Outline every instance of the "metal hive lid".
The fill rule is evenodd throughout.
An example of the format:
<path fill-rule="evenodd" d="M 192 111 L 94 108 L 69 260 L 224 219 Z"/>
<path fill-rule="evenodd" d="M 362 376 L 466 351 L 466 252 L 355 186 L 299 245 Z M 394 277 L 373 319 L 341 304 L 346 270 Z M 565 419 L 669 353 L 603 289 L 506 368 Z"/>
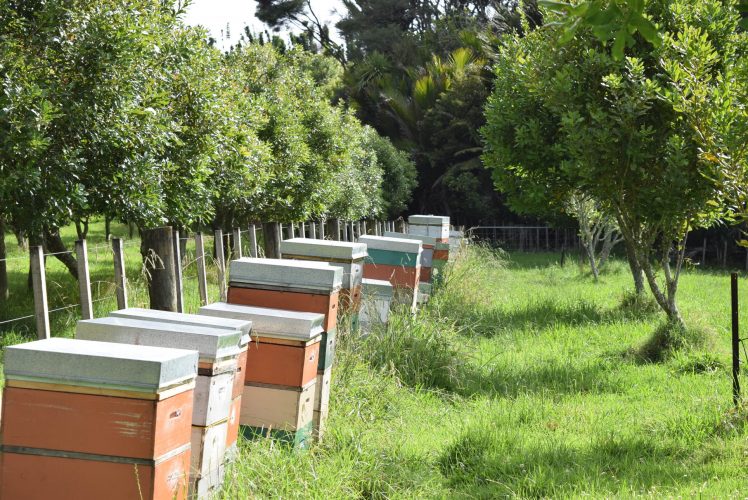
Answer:
<path fill-rule="evenodd" d="M 436 238 L 431 236 L 427 236 L 408 234 L 388 231 L 384 233 L 385 238 L 386 237 L 404 239 L 417 240 L 421 241 L 423 245 L 435 246 L 436 242 Z"/>
<path fill-rule="evenodd" d="M 342 286 L 343 268 L 324 262 L 284 259 L 241 258 L 231 261 L 230 265 L 229 280 L 233 283 L 315 290 L 322 290 L 330 292 L 338 291 Z"/>
<path fill-rule="evenodd" d="M 90 387 L 97 387 L 155 393 L 172 386 L 192 381 L 197 374 L 198 352 L 193 350 L 128 345 L 63 338 L 51 338 L 8 347 L 4 359 L 4 371 L 6 379 L 31 381 Z"/>
<path fill-rule="evenodd" d="M 412 215 L 408 217 L 408 223 L 416 225 L 442 226 L 450 224 L 450 217 L 446 216 L 424 215 Z"/>
<path fill-rule="evenodd" d="M 358 242 L 366 243 L 368 249 L 385 250 L 408 253 L 417 254 L 422 253 L 422 244 L 420 240 L 414 239 L 405 239 L 389 237 L 365 235 L 358 238 Z"/>
<path fill-rule="evenodd" d="M 255 336 L 273 337 L 304 341 L 312 339 L 324 332 L 324 314 L 292 311 L 269 308 L 230 304 L 223 302 L 217 302 L 200 308 L 199 314 L 204 315 L 250 320 L 253 324 L 253 332 Z"/>
<path fill-rule="evenodd" d="M 367 248 L 365 244 L 358 242 L 348 242 L 303 238 L 295 238 L 285 240 L 281 242 L 281 253 L 285 254 L 325 258 L 351 260 L 364 259 L 367 255 Z"/>

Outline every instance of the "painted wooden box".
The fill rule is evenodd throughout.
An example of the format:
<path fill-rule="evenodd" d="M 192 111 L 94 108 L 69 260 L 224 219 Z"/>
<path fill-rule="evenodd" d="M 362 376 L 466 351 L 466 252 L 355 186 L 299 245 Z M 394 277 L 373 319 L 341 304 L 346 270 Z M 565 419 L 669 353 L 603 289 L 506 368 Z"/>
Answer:
<path fill-rule="evenodd" d="M 413 215 L 408 218 L 408 233 L 415 235 L 430 236 L 436 238 L 438 241 L 448 243 L 450 227 L 450 218 L 445 216 L 423 215 Z"/>
<path fill-rule="evenodd" d="M 363 279 L 362 304 L 360 318 L 362 329 L 367 331 L 375 324 L 385 324 L 388 320 L 390 310 L 390 306 L 393 295 L 393 288 L 390 282 L 385 280 Z"/>
<path fill-rule="evenodd" d="M 340 307 L 342 311 L 357 310 L 360 301 L 361 283 L 363 276 L 364 259 L 367 255 L 366 245 L 361 243 L 300 238 L 296 238 L 281 241 L 281 253 L 283 258 L 298 260 L 302 260 L 326 262 L 332 265 L 341 267 L 343 271 L 342 287 L 340 297 Z"/>
<path fill-rule="evenodd" d="M 199 353 L 190 350 L 124 345 L 71 339 L 53 338 L 7 348 L 4 368 L 6 383 L 0 433 L 2 437 L 2 452 L 0 460 L 0 497 L 11 499 L 92 499 L 107 498 L 122 499 L 139 498 L 158 499 L 187 498 L 190 456 L 190 436 L 194 384 Z"/>
<path fill-rule="evenodd" d="M 259 384 L 250 384 L 246 386 L 242 399 L 241 416 L 241 424 L 248 427 L 244 435 L 257 436 L 271 435 L 303 448 L 312 434 L 316 378 L 304 387 L 289 387 Z"/>
<path fill-rule="evenodd" d="M 360 237 L 359 241 L 367 244 L 368 255 L 364 271 L 364 278 L 389 281 L 393 287 L 393 299 L 395 303 L 408 305 L 414 312 L 416 305 L 418 284 L 420 280 L 420 272 L 422 249 L 422 243 L 418 240 L 366 235 Z"/>
<path fill-rule="evenodd" d="M 421 283 L 430 283 L 432 276 L 432 264 L 436 242 L 436 238 L 429 236 L 414 235 L 395 232 L 384 232 L 385 237 L 397 238 L 409 240 L 417 240 L 421 241 L 423 250 L 421 257 L 421 269 L 419 278 Z"/>
<path fill-rule="evenodd" d="M 316 381 L 313 420 L 313 428 L 316 439 L 322 440 L 329 409 L 329 404 L 331 389 L 332 368 L 317 373 Z"/>

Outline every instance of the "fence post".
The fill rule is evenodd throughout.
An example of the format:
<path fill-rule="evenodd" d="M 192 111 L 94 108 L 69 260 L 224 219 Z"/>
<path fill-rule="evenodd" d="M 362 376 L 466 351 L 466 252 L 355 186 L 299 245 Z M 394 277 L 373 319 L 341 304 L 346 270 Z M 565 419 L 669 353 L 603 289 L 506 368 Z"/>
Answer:
<path fill-rule="evenodd" d="M 365 220 L 362 220 L 360 224 L 360 235 L 367 235 L 368 233 Z"/>
<path fill-rule="evenodd" d="M 732 365 L 733 399 L 734 404 L 738 405 L 740 401 L 740 384 L 739 380 L 740 366 L 740 346 L 739 327 L 738 277 L 738 273 L 731 273 L 731 302 L 732 324 Z"/>
<path fill-rule="evenodd" d="M 295 226 L 294 222 L 291 222 L 289 225 L 288 233 L 289 239 L 291 239 L 295 238 Z"/>
<path fill-rule="evenodd" d="M 341 239 L 341 223 L 340 219 L 335 218 L 332 222 L 332 239 L 336 241 L 340 241 Z"/>
<path fill-rule="evenodd" d="M 249 249 L 250 253 L 250 257 L 257 258 L 258 256 L 258 251 L 256 231 L 256 224 L 249 224 L 249 233 L 250 247 Z"/>
<path fill-rule="evenodd" d="M 183 282 L 182 265 L 181 244 L 180 233 L 178 230 L 174 230 L 172 236 L 174 248 L 173 252 L 174 256 L 174 269 L 176 296 L 176 306 L 177 312 L 182 313 L 184 312 Z"/>
<path fill-rule="evenodd" d="M 32 281 L 37 334 L 38 339 L 46 339 L 50 338 L 50 329 L 46 282 L 43 246 L 35 246 L 30 248 Z"/>
<path fill-rule="evenodd" d="M 207 305 L 208 301 L 207 292 L 207 281 L 205 259 L 205 254 L 203 236 L 199 231 L 195 233 L 196 255 L 197 272 L 198 286 L 201 304 L 202 305 Z"/>
<path fill-rule="evenodd" d="M 77 265 L 80 303 L 81 307 L 81 316 L 83 320 L 93 319 L 93 308 L 91 295 L 90 276 L 87 248 L 87 241 L 83 239 L 75 242 L 75 249 L 77 257 Z"/>
<path fill-rule="evenodd" d="M 241 236 L 241 232 L 240 228 L 234 228 L 232 236 L 232 258 L 237 259 L 242 258 L 242 249 Z"/>
<path fill-rule="evenodd" d="M 300 237 L 302 238 L 306 238 L 306 223 L 302 221 L 300 224 Z"/>
<path fill-rule="evenodd" d="M 313 221 L 311 221 L 310 224 L 310 237 L 311 239 L 315 239 L 317 238 L 316 223 Z"/>
<path fill-rule="evenodd" d="M 225 302 L 227 293 L 225 274 L 225 258 L 223 238 L 223 232 L 220 228 L 214 231 L 214 239 L 216 255 L 216 259 L 218 268 L 218 280 L 219 284 L 220 300 Z"/>
<path fill-rule="evenodd" d="M 127 297 L 125 263 L 124 259 L 123 240 L 119 238 L 111 238 L 112 244 L 114 263 L 114 271 L 117 302 L 118 309 L 124 309 L 128 307 L 128 301 Z"/>
<path fill-rule="evenodd" d="M 325 240 L 326 223 L 323 221 L 322 220 L 319 224 L 319 239 Z"/>

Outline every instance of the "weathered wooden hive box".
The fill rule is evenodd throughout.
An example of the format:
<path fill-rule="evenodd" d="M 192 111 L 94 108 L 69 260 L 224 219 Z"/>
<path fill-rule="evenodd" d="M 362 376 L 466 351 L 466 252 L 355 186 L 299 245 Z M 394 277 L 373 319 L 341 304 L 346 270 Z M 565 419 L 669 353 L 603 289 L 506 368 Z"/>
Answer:
<path fill-rule="evenodd" d="M 305 447 L 313 433 L 319 431 L 327 412 L 327 398 L 329 394 L 329 383 L 330 367 L 323 371 L 323 377 L 318 374 L 320 351 L 324 329 L 324 314 L 239 305 L 218 302 L 201 308 L 199 314 L 253 321 L 253 340 L 250 345 L 240 419 L 248 435 L 271 435 L 300 447 Z M 322 394 L 326 386 L 328 391 L 327 395 Z"/>
<path fill-rule="evenodd" d="M 5 386 L 1 428 L 2 448 L 0 455 L 0 498 L 11 499 L 159 499 L 187 499 L 193 402 L 198 356 L 196 351 L 58 338 L 53 338 L 6 348 L 4 362 Z"/>
<path fill-rule="evenodd" d="M 421 258 L 422 254 L 422 242 L 418 240 L 366 235 L 359 237 L 359 242 L 366 243 L 368 255 L 364 269 L 364 278 L 390 281 L 393 287 L 393 302 L 400 304 L 406 304 L 414 311 L 416 306 L 418 286 L 420 279 Z"/>
<path fill-rule="evenodd" d="M 326 262 L 343 268 L 343 275 L 340 296 L 340 310 L 356 312 L 360 303 L 361 285 L 363 274 L 364 259 L 367 255 L 366 245 L 361 243 L 298 238 L 281 241 L 281 253 L 283 258 Z"/>
<path fill-rule="evenodd" d="M 246 329 L 219 328 L 195 324 L 197 320 L 168 321 L 163 316 L 156 318 L 154 314 L 144 314 L 142 318 L 124 317 L 111 317 L 79 321 L 75 336 L 80 339 L 123 344 L 181 348 L 195 350 L 199 353 L 198 375 L 196 381 L 191 435 L 192 451 L 190 474 L 191 495 L 201 498 L 220 488 L 222 479 L 228 436 L 229 419 L 236 371 Z"/>
<path fill-rule="evenodd" d="M 375 324 L 385 324 L 388 320 L 391 302 L 393 294 L 393 287 L 389 281 L 370 279 L 364 279 L 362 282 L 362 305 L 360 315 L 361 326 L 364 331 L 370 330 L 371 326 Z"/>
<path fill-rule="evenodd" d="M 226 445 L 226 460 L 233 460 L 236 456 L 239 424 L 238 420 L 247 362 L 247 354 L 252 325 L 250 321 L 246 321 L 227 318 L 213 317 L 140 308 L 129 308 L 111 312 L 110 316 L 188 325 L 237 331 L 242 333 L 231 395 L 232 400 L 228 420 L 228 433 Z"/>
<path fill-rule="evenodd" d="M 427 236 L 436 238 L 438 242 L 449 243 L 450 222 L 450 218 L 446 216 L 422 215 L 413 215 L 408 218 L 408 234 Z"/>

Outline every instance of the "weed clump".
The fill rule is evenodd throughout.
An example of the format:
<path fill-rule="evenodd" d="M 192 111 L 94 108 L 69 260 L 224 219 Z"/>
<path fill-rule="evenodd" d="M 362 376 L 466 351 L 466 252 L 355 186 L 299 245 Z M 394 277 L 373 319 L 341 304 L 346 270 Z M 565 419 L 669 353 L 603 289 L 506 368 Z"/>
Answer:
<path fill-rule="evenodd" d="M 648 340 L 634 353 L 638 359 L 644 362 L 656 363 L 668 360 L 676 353 L 702 350 L 712 345 L 713 334 L 706 329 L 699 327 L 685 327 L 676 323 L 666 322 L 657 327 Z"/>
<path fill-rule="evenodd" d="M 650 295 L 636 292 L 632 290 L 628 290 L 623 295 L 619 305 L 618 309 L 626 318 L 642 320 L 651 317 L 659 312 L 659 307 L 654 299 Z"/>

